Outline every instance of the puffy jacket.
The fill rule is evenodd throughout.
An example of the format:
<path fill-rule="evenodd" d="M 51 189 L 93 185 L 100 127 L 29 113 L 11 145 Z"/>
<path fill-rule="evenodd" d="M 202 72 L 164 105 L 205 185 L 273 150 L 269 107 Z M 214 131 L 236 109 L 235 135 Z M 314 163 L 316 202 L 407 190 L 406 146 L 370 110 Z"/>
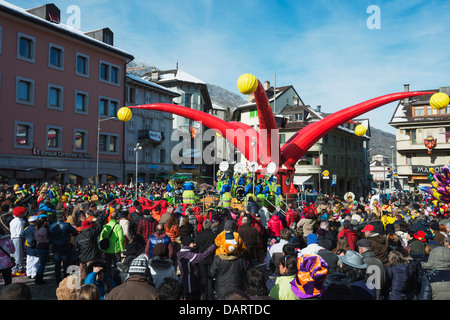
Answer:
<path fill-rule="evenodd" d="M 268 228 L 269 236 L 275 237 L 279 237 L 280 236 L 280 232 L 283 228 L 283 224 L 281 220 L 277 215 L 273 215 L 270 219 L 268 223 Z"/>
<path fill-rule="evenodd" d="M 226 293 L 234 289 L 245 290 L 245 282 L 244 277 L 249 266 L 248 262 L 242 255 L 238 255 L 240 256 L 217 254 L 219 255 L 215 255 L 214 259 L 210 268 L 210 273 L 215 279 L 215 288 L 216 294 L 218 299 L 222 299 Z"/>
<path fill-rule="evenodd" d="M 100 236 L 100 240 L 107 238 L 111 234 L 109 238 L 110 245 L 107 249 L 103 250 L 106 253 L 116 253 L 125 251 L 124 244 L 124 237 L 122 228 L 118 222 L 114 219 L 111 219 L 108 223 L 103 226 Z M 113 232 L 110 231 L 114 228 Z"/>
<path fill-rule="evenodd" d="M 418 299 L 421 300 L 450 300 L 450 249 L 441 246 L 435 248 L 431 251 L 427 262 L 422 262 L 422 267 L 430 271 L 422 277 L 422 281 L 421 290 Z"/>
<path fill-rule="evenodd" d="M 288 228 L 292 223 L 296 223 L 297 225 L 298 219 L 298 215 L 296 211 L 291 209 L 286 212 L 286 221 Z"/>
<path fill-rule="evenodd" d="M 412 300 L 415 295 L 414 288 L 415 290 L 415 285 L 416 272 L 414 262 L 409 263 L 404 265 L 386 266 L 386 285 L 390 290 L 389 296 L 388 300 Z"/>
<path fill-rule="evenodd" d="M 316 225 L 316 221 L 314 219 L 306 218 L 302 218 L 297 224 L 297 229 L 303 233 L 303 237 L 305 237 L 314 232 L 317 224 Z"/>

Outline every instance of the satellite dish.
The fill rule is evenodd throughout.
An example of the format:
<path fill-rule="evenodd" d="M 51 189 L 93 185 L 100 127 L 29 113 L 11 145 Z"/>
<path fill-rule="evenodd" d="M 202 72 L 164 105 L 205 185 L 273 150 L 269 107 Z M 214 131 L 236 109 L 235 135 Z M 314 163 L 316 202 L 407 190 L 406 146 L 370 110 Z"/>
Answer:
<path fill-rule="evenodd" d="M 249 165 L 249 171 L 253 173 L 257 171 L 258 169 L 258 163 L 256 162 L 251 162 Z"/>
<path fill-rule="evenodd" d="M 276 173 L 277 171 L 277 167 L 276 163 L 272 162 L 270 162 L 267 166 L 267 173 L 272 174 Z"/>
<path fill-rule="evenodd" d="M 220 171 L 224 172 L 228 170 L 229 166 L 229 163 L 225 161 L 222 161 L 219 165 L 219 167 Z"/>
<path fill-rule="evenodd" d="M 237 163 L 236 165 L 235 163 L 234 170 L 235 172 L 239 173 L 243 173 L 244 171 L 244 165 L 241 163 Z"/>

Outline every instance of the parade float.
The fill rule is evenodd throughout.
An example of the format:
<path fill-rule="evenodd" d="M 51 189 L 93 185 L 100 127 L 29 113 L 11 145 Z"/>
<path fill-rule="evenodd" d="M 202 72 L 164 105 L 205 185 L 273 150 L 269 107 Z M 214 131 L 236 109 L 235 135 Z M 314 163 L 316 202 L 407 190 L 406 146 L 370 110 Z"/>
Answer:
<path fill-rule="evenodd" d="M 384 95 L 340 110 L 316 122 L 309 124 L 300 130 L 281 146 L 280 145 L 278 130 L 274 115 L 264 88 L 260 81 L 253 75 L 246 73 L 239 77 L 237 84 L 240 93 L 248 95 L 253 94 L 256 103 L 259 125 L 259 132 L 243 122 L 232 121 L 228 122 L 204 112 L 175 104 L 159 103 L 131 106 L 127 108 L 160 111 L 175 114 L 192 120 L 214 130 L 230 142 L 248 160 L 249 168 L 244 168 L 235 172 L 223 171 L 223 178 L 230 182 L 233 197 L 241 199 L 250 192 L 247 187 L 251 184 L 252 196 L 257 199 L 254 189 L 257 181 L 262 181 L 261 189 L 272 195 L 272 200 L 275 205 L 276 199 L 282 199 L 283 195 L 297 192 L 293 183 L 293 177 L 295 170 L 295 165 L 299 160 L 317 141 L 340 125 L 376 108 L 395 101 L 421 95 L 434 94 L 432 99 L 438 105 L 445 103 L 440 92 L 438 98 L 434 92 L 401 92 Z M 355 134 L 364 136 L 366 128 L 358 126 Z M 219 185 L 217 191 L 222 192 Z M 274 189 L 272 184 L 277 185 Z"/>

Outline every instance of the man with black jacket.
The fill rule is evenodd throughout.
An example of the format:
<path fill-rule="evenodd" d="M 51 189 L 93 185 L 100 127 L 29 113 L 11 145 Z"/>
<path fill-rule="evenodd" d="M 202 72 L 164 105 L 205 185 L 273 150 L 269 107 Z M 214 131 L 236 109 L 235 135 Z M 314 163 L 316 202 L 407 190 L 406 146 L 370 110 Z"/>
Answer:
<path fill-rule="evenodd" d="M 87 274 L 86 270 L 89 264 L 95 260 L 99 260 L 101 256 L 101 252 L 98 245 L 97 240 L 99 236 L 102 229 L 101 224 L 94 224 L 88 220 L 82 221 L 81 231 L 76 238 L 75 249 L 77 255 L 80 261 L 80 273 L 81 283 L 83 284 Z"/>
<path fill-rule="evenodd" d="M 213 291 L 213 285 L 212 280 L 209 274 L 209 269 L 212 262 L 214 258 L 214 255 L 210 255 L 199 264 L 201 277 L 202 277 L 203 293 L 203 298 L 206 298 L 207 300 L 211 300 L 214 298 Z M 211 228 L 212 223 L 209 219 L 205 219 L 202 225 L 204 227 L 202 232 L 196 234 L 195 241 L 198 252 L 203 252 L 211 246 L 214 242 L 215 238 L 217 235 Z"/>

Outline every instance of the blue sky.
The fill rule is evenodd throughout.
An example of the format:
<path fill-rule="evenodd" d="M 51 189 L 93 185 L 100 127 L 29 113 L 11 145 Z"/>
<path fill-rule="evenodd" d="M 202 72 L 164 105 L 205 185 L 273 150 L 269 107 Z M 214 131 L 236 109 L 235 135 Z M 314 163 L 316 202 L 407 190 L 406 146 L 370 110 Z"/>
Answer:
<path fill-rule="evenodd" d="M 252 73 L 262 82 L 269 80 L 273 85 L 276 77 L 276 86 L 293 85 L 305 103 L 314 106 L 321 105 L 324 112 L 332 112 L 378 96 L 403 90 L 403 84 L 408 83 L 411 90 L 425 90 L 450 85 L 447 75 L 450 65 L 450 43 L 447 39 L 450 29 L 450 2 L 427 0 L 392 0 L 388 1 L 364 0 L 282 0 L 226 0 L 132 0 L 128 1 L 96 0 L 54 0 L 55 4 L 61 9 L 63 24 L 71 16 L 66 11 L 71 4 L 80 7 L 81 30 L 88 31 L 108 26 L 115 34 L 115 45 L 133 54 L 137 61 L 142 61 L 162 69 L 173 68 L 178 62 L 179 68 L 206 82 L 218 85 L 239 94 L 236 82 L 241 73 Z M 369 118 L 372 126 L 394 134 L 394 128 L 388 125 L 397 104 L 392 103 L 365 114 L 360 118 Z M 380 29 L 369 29 L 366 23 L 374 14 L 366 9 L 375 4 L 380 10 Z M 46 2 L 33 0 L 10 0 L 9 2 L 24 8 L 39 6 Z"/>

